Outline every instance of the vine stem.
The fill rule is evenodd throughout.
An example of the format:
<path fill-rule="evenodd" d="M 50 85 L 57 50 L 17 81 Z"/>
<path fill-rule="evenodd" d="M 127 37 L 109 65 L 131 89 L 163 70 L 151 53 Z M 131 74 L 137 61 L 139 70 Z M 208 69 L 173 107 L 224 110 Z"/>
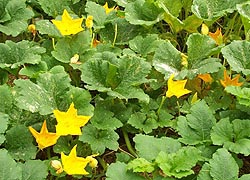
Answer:
<path fill-rule="evenodd" d="M 118 31 L 118 27 L 116 23 L 115 26 L 115 31 L 114 38 L 112 46 L 113 46 L 114 48 L 115 44 L 117 37 Z"/>
<path fill-rule="evenodd" d="M 130 153 L 131 154 L 135 157 L 139 157 L 138 156 L 132 146 L 129 139 L 128 134 L 124 129 L 125 128 L 122 128 L 122 132 L 125 140 L 126 145 Z"/>
<path fill-rule="evenodd" d="M 159 114 L 161 109 L 166 99 L 166 96 L 162 96 L 162 99 L 159 107 L 157 111 L 158 116 Z"/>

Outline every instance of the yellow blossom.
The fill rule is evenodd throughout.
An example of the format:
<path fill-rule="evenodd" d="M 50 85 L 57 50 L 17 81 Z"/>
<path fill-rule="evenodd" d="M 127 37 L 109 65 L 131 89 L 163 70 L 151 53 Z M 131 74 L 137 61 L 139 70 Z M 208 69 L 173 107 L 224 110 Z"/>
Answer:
<path fill-rule="evenodd" d="M 202 34 L 207 35 L 208 35 L 209 31 L 209 29 L 207 25 L 206 24 L 202 24 L 201 31 Z"/>
<path fill-rule="evenodd" d="M 94 157 L 98 156 L 98 154 L 94 154 L 96 155 L 87 156 L 86 159 L 89 160 L 89 166 L 92 168 L 96 168 L 98 164 L 98 162 Z"/>
<path fill-rule="evenodd" d="M 73 19 L 71 17 L 67 11 L 66 9 L 65 9 L 62 16 L 62 20 L 52 20 L 52 23 L 55 25 L 62 35 L 69 35 L 73 34 L 73 35 L 78 33 L 84 30 L 81 25 L 82 25 L 83 18 Z"/>
<path fill-rule="evenodd" d="M 166 97 L 170 97 L 175 96 L 178 98 L 186 94 L 189 94 L 191 91 L 187 89 L 185 89 L 185 85 L 187 81 L 188 80 L 181 80 L 173 81 L 174 75 L 175 74 L 172 74 L 169 79 L 168 82 L 168 89 L 166 93 Z"/>
<path fill-rule="evenodd" d="M 214 42 L 215 41 L 217 45 L 219 45 L 223 44 L 223 36 L 221 32 L 221 29 L 219 28 L 218 27 L 215 33 L 213 33 L 209 32 L 208 34 L 213 40 L 214 38 Z"/>
<path fill-rule="evenodd" d="M 108 14 L 112 11 L 116 9 L 114 7 L 110 8 L 109 9 L 108 4 L 107 1 L 103 7 L 105 10 L 106 14 Z"/>
<path fill-rule="evenodd" d="M 77 115 L 77 109 L 74 108 L 74 106 L 73 102 L 72 102 L 67 112 L 62 112 L 58 110 L 54 110 L 53 112 L 56 118 L 57 122 L 56 129 L 56 133 L 59 135 L 82 135 L 81 130 L 80 128 L 86 124 L 91 117 L 92 116 L 85 116 Z"/>
<path fill-rule="evenodd" d="M 102 43 L 96 39 L 94 39 L 92 43 L 92 46 L 95 47 L 99 44 Z"/>
<path fill-rule="evenodd" d="M 91 28 L 93 27 L 93 16 L 89 15 L 88 15 L 85 22 L 86 27 L 90 29 Z"/>
<path fill-rule="evenodd" d="M 80 55 L 76 54 L 70 59 L 70 63 L 73 64 L 81 64 L 81 62 L 77 60 L 79 60 L 79 56 Z"/>
<path fill-rule="evenodd" d="M 232 79 L 229 77 L 226 70 L 224 70 L 224 80 L 220 80 L 220 84 L 221 83 L 223 87 L 232 86 L 241 86 L 243 85 L 242 81 L 241 83 L 238 82 L 240 77 L 239 73 L 236 77 L 235 77 Z"/>
<path fill-rule="evenodd" d="M 71 175 L 85 175 L 89 174 L 85 169 L 85 168 L 89 162 L 89 160 L 85 158 L 81 157 L 77 157 L 76 149 L 77 145 L 75 145 L 72 149 L 69 155 L 68 156 L 66 155 L 62 152 L 61 154 L 61 158 L 63 166 L 63 170 L 68 174 Z"/>
<path fill-rule="evenodd" d="M 52 160 L 51 162 L 51 166 L 55 169 L 57 174 L 59 174 L 63 172 L 63 168 L 61 162 L 57 160 Z"/>
<path fill-rule="evenodd" d="M 45 120 L 42 126 L 40 133 L 38 133 L 35 129 L 30 126 L 29 129 L 33 136 L 35 137 L 36 141 L 38 144 L 39 149 L 41 149 L 41 150 L 45 148 L 53 145 L 56 144 L 57 141 L 60 136 L 55 133 L 52 133 L 48 132 L 48 130 L 46 124 L 46 120 Z"/>
<path fill-rule="evenodd" d="M 210 74 L 206 73 L 207 74 L 199 74 L 198 77 L 199 78 L 203 80 L 204 82 L 208 83 L 212 83 L 213 80 Z"/>
<path fill-rule="evenodd" d="M 30 24 L 28 27 L 28 31 L 32 33 L 33 35 L 34 37 L 37 31 L 36 30 L 36 26 L 34 24 Z"/>

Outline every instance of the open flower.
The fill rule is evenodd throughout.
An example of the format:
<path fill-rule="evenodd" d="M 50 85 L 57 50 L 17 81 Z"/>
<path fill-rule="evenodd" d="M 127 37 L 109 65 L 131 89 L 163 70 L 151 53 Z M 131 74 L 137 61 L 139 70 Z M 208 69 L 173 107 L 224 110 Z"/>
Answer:
<path fill-rule="evenodd" d="M 63 169 L 67 174 L 72 175 L 85 175 L 89 174 L 85 169 L 85 168 L 90 161 L 91 160 L 81 157 L 77 157 L 76 149 L 77 145 L 75 145 L 72 149 L 69 155 L 68 156 L 63 153 L 62 151 L 61 156 L 61 157 L 63 168 Z"/>
<path fill-rule="evenodd" d="M 203 80 L 204 82 L 209 83 L 211 84 L 213 80 L 210 74 L 206 73 L 207 74 L 199 74 L 197 77 Z"/>
<path fill-rule="evenodd" d="M 110 8 L 109 9 L 108 4 L 107 1 L 103 7 L 105 10 L 106 14 L 108 14 L 112 11 L 115 10 L 115 7 Z"/>
<path fill-rule="evenodd" d="M 35 129 L 30 126 L 29 129 L 33 136 L 35 137 L 36 141 L 38 144 L 39 149 L 41 149 L 41 150 L 45 148 L 53 145 L 56 144 L 57 141 L 60 136 L 55 133 L 52 133 L 48 132 L 48 130 L 46 124 L 46 120 L 45 120 L 42 126 L 40 133 L 38 133 Z"/>
<path fill-rule="evenodd" d="M 217 45 L 219 45 L 223 44 L 223 36 L 221 32 L 221 29 L 219 28 L 218 27 L 215 33 L 213 33 L 209 32 L 208 34 L 213 40 L 214 38 L 214 42 L 215 41 Z"/>
<path fill-rule="evenodd" d="M 55 25 L 62 35 L 73 35 L 78 33 L 84 30 L 81 25 L 82 25 L 83 19 L 84 18 L 72 19 L 66 9 L 65 9 L 62 16 L 62 20 L 52 20 L 52 23 Z"/>
<path fill-rule="evenodd" d="M 168 82 L 168 91 L 166 93 L 166 97 L 170 97 L 175 96 L 178 98 L 186 94 L 189 94 L 191 91 L 187 89 L 185 89 L 185 85 L 187 81 L 188 80 L 181 80 L 173 81 L 174 75 L 175 74 L 172 74 L 169 79 Z"/>
<path fill-rule="evenodd" d="M 224 80 L 220 80 L 220 84 L 221 83 L 223 87 L 232 86 L 241 86 L 243 85 L 242 81 L 241 83 L 238 82 L 240 77 L 240 76 L 239 74 L 235 76 L 237 77 L 234 77 L 232 80 L 227 73 L 226 69 L 225 71 L 224 69 Z"/>
<path fill-rule="evenodd" d="M 56 118 L 57 122 L 56 129 L 56 133 L 59 135 L 81 135 L 82 133 L 80 128 L 86 124 L 91 117 L 92 116 L 85 116 L 77 115 L 77 109 L 74 108 L 74 106 L 73 102 L 72 102 L 67 112 L 62 112 L 58 110 L 54 110 L 53 112 Z"/>

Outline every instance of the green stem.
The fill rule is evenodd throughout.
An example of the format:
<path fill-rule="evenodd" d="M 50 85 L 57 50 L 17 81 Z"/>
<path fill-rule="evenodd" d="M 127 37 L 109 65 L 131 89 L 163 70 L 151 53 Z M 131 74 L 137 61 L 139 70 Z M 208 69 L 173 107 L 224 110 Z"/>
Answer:
<path fill-rule="evenodd" d="M 113 42 L 112 46 L 114 47 L 117 37 L 118 29 L 117 24 L 115 24 L 115 33 Z"/>
<path fill-rule="evenodd" d="M 177 99 L 178 112 L 179 117 L 180 115 L 180 105 Z"/>
<path fill-rule="evenodd" d="M 162 96 L 162 99 L 159 107 L 157 111 L 158 116 L 159 114 L 161 109 L 166 99 L 166 96 Z"/>
<path fill-rule="evenodd" d="M 122 128 L 122 132 L 125 140 L 126 145 L 129 151 L 134 157 L 138 157 L 138 156 L 132 146 L 129 139 L 128 134 L 124 129 L 125 128 Z"/>
<path fill-rule="evenodd" d="M 101 165 L 105 172 L 107 170 L 107 166 L 104 160 L 100 157 L 96 157 L 98 161 Z"/>
<path fill-rule="evenodd" d="M 49 146 L 46 150 L 47 150 L 47 156 L 49 160 L 51 158 L 51 154 Z"/>

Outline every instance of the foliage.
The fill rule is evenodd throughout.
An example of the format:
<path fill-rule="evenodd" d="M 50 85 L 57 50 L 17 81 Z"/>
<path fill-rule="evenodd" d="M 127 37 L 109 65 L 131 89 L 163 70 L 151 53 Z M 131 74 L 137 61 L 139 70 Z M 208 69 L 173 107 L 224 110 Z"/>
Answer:
<path fill-rule="evenodd" d="M 103 1 L 81 0 L 0 0 L 0 165 L 0 179 L 71 179 L 144 180 L 164 180 L 185 179 L 210 180 L 214 179 L 241 180 L 249 179 L 250 135 L 249 131 L 250 125 L 249 112 L 250 88 L 249 78 L 250 72 L 250 23 L 250 0 L 115 0 Z"/>

